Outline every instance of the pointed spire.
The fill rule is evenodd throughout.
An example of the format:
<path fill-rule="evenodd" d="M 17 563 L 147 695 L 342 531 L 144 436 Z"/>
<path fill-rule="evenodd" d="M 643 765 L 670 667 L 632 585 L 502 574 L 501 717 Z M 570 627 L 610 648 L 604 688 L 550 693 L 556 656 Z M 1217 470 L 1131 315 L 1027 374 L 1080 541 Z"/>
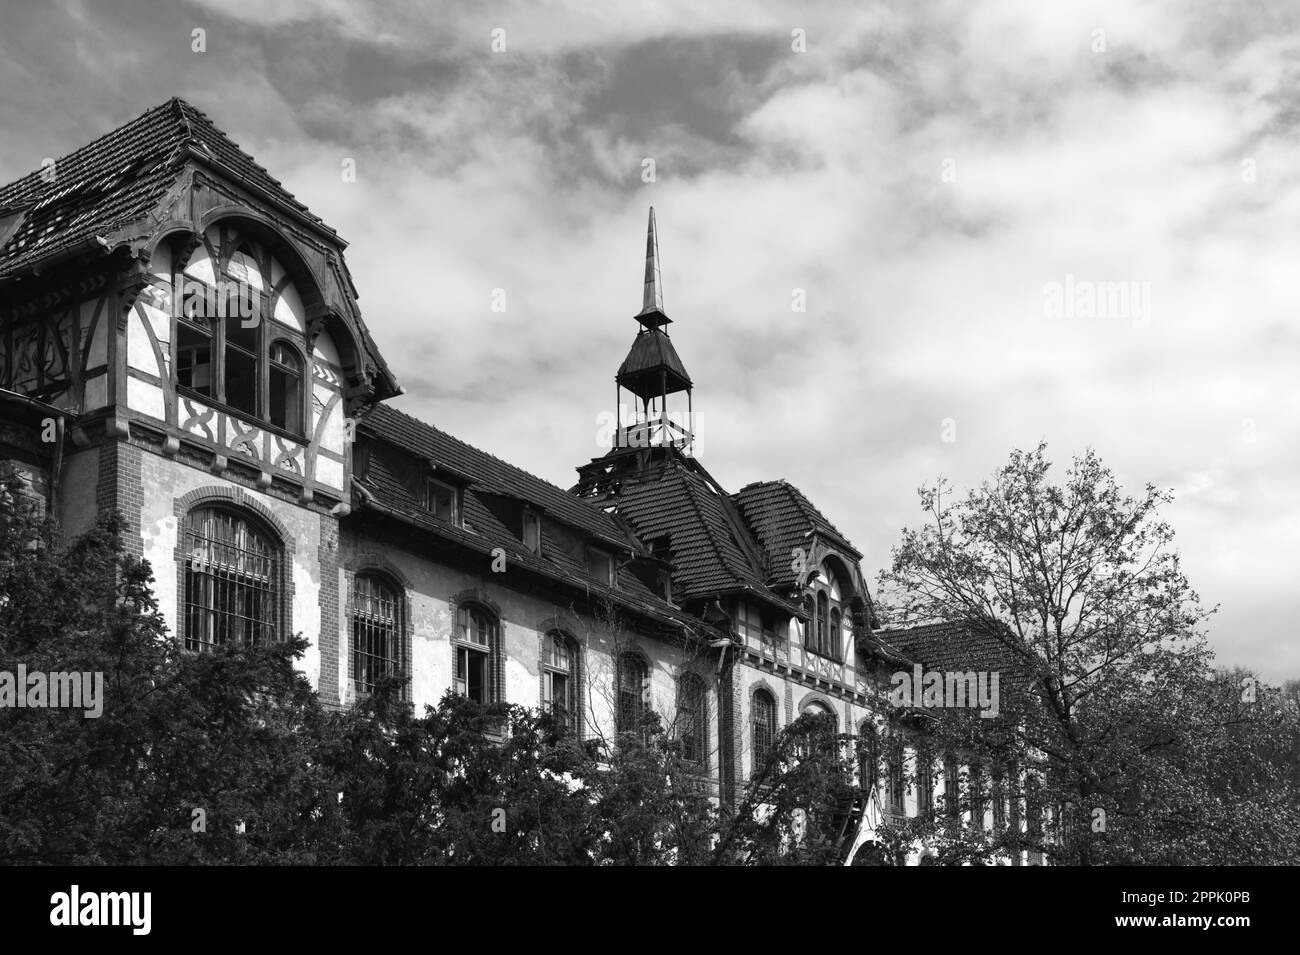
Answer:
<path fill-rule="evenodd" d="M 646 259 L 642 314 L 654 312 L 663 313 L 662 285 L 657 232 L 654 209 L 650 206 L 647 234 Z"/>

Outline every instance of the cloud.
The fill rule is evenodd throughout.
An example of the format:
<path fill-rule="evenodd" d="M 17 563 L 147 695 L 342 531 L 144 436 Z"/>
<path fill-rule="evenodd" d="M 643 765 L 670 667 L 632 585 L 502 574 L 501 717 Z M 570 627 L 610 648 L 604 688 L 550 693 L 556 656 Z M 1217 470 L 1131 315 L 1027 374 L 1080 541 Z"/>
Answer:
<path fill-rule="evenodd" d="M 612 377 L 636 330 L 647 205 L 657 206 L 671 335 L 694 380 L 707 466 L 729 487 L 782 476 L 804 489 L 863 552 L 868 575 L 885 564 L 900 527 L 918 521 L 914 488 L 943 472 L 961 486 L 979 483 L 1016 448 L 1047 438 L 1059 461 L 1091 444 L 1128 484 L 1172 486 L 1179 498 L 1170 510 L 1189 575 L 1207 601 L 1223 606 L 1210 635 L 1224 661 L 1255 666 L 1274 679 L 1300 675 L 1300 648 L 1283 607 L 1300 546 L 1300 508 L 1288 485 L 1296 467 L 1294 235 L 1300 232 L 1300 13 L 1284 3 L 1259 4 L 1248 18 L 1218 4 L 1165 2 L 794 4 L 501 4 L 205 2 L 144 16 L 137 0 L 66 4 L 5 15 L 0 80 L 29 94 L 4 100 L 0 174 L 10 179 L 175 93 L 189 97 L 351 242 L 347 255 L 370 329 L 409 392 L 401 407 L 563 485 L 595 452 L 596 414 L 613 406 Z M 1068 282 L 1139 282 L 1151 292 L 1149 318 L 1053 318 L 1044 309 L 1044 286 Z M 208 54 L 189 50 L 193 27 L 208 29 Z M 342 159 L 357 160 L 358 182 L 341 182 Z M 491 53 L 493 28 L 507 30 L 507 52 Z M 941 421 L 956 420 L 957 442 L 941 441 Z M 644 158 L 656 159 L 657 182 L 641 181 Z M 806 31 L 807 53 L 790 49 L 794 28 Z M 793 289 L 805 291 L 807 312 L 791 311 Z M 506 312 L 490 310 L 496 288 L 506 291 Z"/>

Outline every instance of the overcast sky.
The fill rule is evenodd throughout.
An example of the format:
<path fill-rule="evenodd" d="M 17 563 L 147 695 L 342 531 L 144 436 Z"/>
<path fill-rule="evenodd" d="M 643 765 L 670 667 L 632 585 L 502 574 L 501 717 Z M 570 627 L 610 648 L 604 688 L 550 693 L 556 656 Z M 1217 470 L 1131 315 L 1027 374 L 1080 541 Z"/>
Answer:
<path fill-rule="evenodd" d="M 727 488 L 782 477 L 801 487 L 865 554 L 863 570 L 873 581 L 903 526 L 918 523 L 916 487 L 943 474 L 963 488 L 989 477 L 1013 449 L 1045 440 L 1058 463 L 1089 445 L 1135 490 L 1150 481 L 1177 494 L 1164 515 L 1175 527 L 1189 577 L 1207 605 L 1222 606 L 1209 631 L 1222 663 L 1251 665 L 1273 680 L 1300 676 L 1300 641 L 1293 620 L 1300 546 L 1297 258 L 1300 251 L 1300 4 L 1228 2 L 787 4 L 667 2 L 555 4 L 305 3 L 256 0 L 164 4 L 47 1 L 0 17 L 0 178 L 7 182 L 176 94 L 188 98 L 344 236 L 368 326 L 409 394 L 393 404 L 566 487 L 596 449 L 597 414 L 612 408 L 613 376 L 638 326 L 647 206 L 657 208 L 669 329 L 695 384 L 702 461 Z M 1134 294 L 1117 315 L 1082 298 L 1100 282 L 1121 282 Z M 807 311 L 792 312 L 792 290 L 805 289 Z M 506 290 L 506 312 L 490 310 L 495 288 Z M 643 159 L 655 160 L 656 182 L 642 182 Z M 341 181 L 347 158 L 356 160 L 357 182 Z M 206 52 L 194 53 L 193 29 L 205 30 Z M 504 30 L 505 52 L 491 50 L 495 28 Z M 1055 288 L 1075 306 L 1053 311 Z"/>

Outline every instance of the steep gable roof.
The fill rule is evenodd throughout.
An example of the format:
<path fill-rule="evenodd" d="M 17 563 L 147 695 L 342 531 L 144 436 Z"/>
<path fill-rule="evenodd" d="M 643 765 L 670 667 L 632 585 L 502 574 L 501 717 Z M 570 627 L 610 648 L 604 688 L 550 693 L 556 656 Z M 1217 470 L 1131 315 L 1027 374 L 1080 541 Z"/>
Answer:
<path fill-rule="evenodd" d="M 607 505 L 613 505 L 618 516 L 627 521 L 644 543 L 658 549 L 666 545 L 671 551 L 674 595 L 683 600 L 750 591 L 759 599 L 801 615 L 801 609 L 769 588 L 762 550 L 752 538 L 733 502 L 699 463 L 672 447 L 646 452 L 654 457 L 654 463 L 635 463 L 641 451 L 618 449 L 580 469 L 581 479 L 576 489 Z M 607 465 L 612 475 L 602 472 Z"/>
<path fill-rule="evenodd" d="M 731 496 L 752 533 L 765 551 L 770 574 L 767 581 L 774 586 L 797 586 L 801 584 L 795 573 L 792 556 L 797 548 L 808 549 L 813 534 L 817 534 L 857 559 L 861 556 L 850 543 L 808 499 L 798 488 L 783 480 L 752 483 Z"/>
<path fill-rule="evenodd" d="M 228 169 L 235 181 L 252 186 L 336 238 L 335 234 L 198 109 L 175 97 L 55 161 L 51 175 L 40 169 L 0 188 L 0 222 L 9 220 L 0 249 L 0 277 L 20 272 L 50 256 L 109 235 L 146 217 L 176 180 L 186 156 L 193 155 Z"/>

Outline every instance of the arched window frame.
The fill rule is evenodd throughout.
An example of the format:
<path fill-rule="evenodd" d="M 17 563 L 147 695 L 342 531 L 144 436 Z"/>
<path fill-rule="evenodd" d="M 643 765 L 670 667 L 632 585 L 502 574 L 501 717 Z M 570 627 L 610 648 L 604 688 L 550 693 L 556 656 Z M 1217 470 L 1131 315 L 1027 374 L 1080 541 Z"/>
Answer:
<path fill-rule="evenodd" d="M 646 710 L 649 681 L 649 669 L 645 658 L 635 651 L 623 651 L 617 658 L 616 672 L 615 717 L 616 732 L 620 735 L 627 733 L 641 734 Z"/>
<path fill-rule="evenodd" d="M 879 758 L 879 739 L 875 725 L 870 719 L 866 719 L 859 726 L 857 745 L 858 788 L 868 791 L 877 783 Z"/>
<path fill-rule="evenodd" d="M 703 767 L 707 765 L 708 745 L 708 688 L 703 678 L 697 673 L 686 673 L 678 680 L 677 695 L 677 737 L 681 747 L 681 756 L 687 761 Z"/>
<path fill-rule="evenodd" d="M 843 625 L 844 614 L 846 610 L 842 601 L 843 591 L 836 579 L 834 570 L 829 562 L 824 561 L 817 571 L 809 577 L 803 604 L 805 610 L 809 615 L 809 623 L 806 630 L 805 649 L 840 663 L 845 661 Z"/>
<path fill-rule="evenodd" d="M 273 258 L 256 238 L 238 235 L 233 227 L 219 226 L 220 248 L 213 245 L 205 234 L 203 241 L 220 288 L 186 272 L 176 249 L 172 272 L 173 286 L 184 283 L 185 290 L 200 286 L 208 290 L 208 301 L 226 301 L 230 283 L 244 280 L 240 270 L 231 268 L 238 256 L 245 255 L 257 270 L 261 284 L 248 284 L 254 303 L 256 323 L 247 327 L 236 309 L 226 308 L 224 315 L 192 316 L 192 296 L 184 294 L 178 297 L 181 307 L 172 318 L 171 359 L 173 382 L 179 393 L 192 395 L 303 441 L 310 435 L 310 376 L 311 348 L 307 334 L 273 319 L 274 308 L 290 281 L 284 262 L 279 263 L 286 277 L 274 287 L 270 287 Z M 299 362 L 297 397 L 291 407 L 277 408 L 273 386 L 274 376 L 286 370 L 270 358 L 275 344 L 290 346 Z M 243 384 L 231 377 L 239 367 L 243 369 Z"/>
<path fill-rule="evenodd" d="M 352 574 L 348 604 L 348 629 L 350 637 L 348 660 L 349 682 L 355 695 L 359 697 L 371 693 L 378 679 L 391 676 L 409 677 L 409 616 L 405 588 L 390 573 L 377 569 L 365 568 Z M 402 691 L 403 698 L 409 698 L 409 682 Z"/>
<path fill-rule="evenodd" d="M 826 590 L 819 590 L 817 597 L 817 627 L 816 648 L 818 652 L 825 656 L 832 656 L 830 635 L 828 631 L 829 605 L 829 597 Z"/>
<path fill-rule="evenodd" d="M 456 692 L 485 705 L 504 702 L 504 664 L 501 647 L 501 628 L 499 614 L 480 602 L 467 601 L 458 605 L 456 627 L 452 641 L 453 686 Z"/>
<path fill-rule="evenodd" d="M 304 424 L 307 420 L 306 365 L 301 346 L 290 337 L 277 333 L 268 346 L 266 367 L 267 419 L 272 425 L 292 434 L 301 435 L 305 433 Z"/>
<path fill-rule="evenodd" d="M 185 649 L 192 652 L 211 652 L 234 638 L 246 645 L 266 640 L 281 641 L 286 631 L 286 599 L 285 540 L 259 516 L 238 505 L 219 500 L 194 502 L 180 514 L 181 529 L 177 548 L 180 607 L 177 623 Z M 185 504 L 177 502 L 178 511 Z"/>
<path fill-rule="evenodd" d="M 751 774 L 760 771 L 766 763 L 774 749 L 777 732 L 777 706 L 775 696 L 768 689 L 760 687 L 754 691 L 751 701 Z"/>
<path fill-rule="evenodd" d="M 554 715 L 562 727 L 581 738 L 583 734 L 583 668 L 584 660 L 581 646 L 571 634 L 561 629 L 551 629 L 542 634 L 540 667 L 541 681 L 540 698 L 544 707 Z"/>
<path fill-rule="evenodd" d="M 902 738 L 896 734 L 888 734 L 883 738 L 882 749 L 885 754 L 885 769 L 884 792 L 882 801 L 885 811 L 896 816 L 902 816 L 905 812 L 905 750 Z"/>

